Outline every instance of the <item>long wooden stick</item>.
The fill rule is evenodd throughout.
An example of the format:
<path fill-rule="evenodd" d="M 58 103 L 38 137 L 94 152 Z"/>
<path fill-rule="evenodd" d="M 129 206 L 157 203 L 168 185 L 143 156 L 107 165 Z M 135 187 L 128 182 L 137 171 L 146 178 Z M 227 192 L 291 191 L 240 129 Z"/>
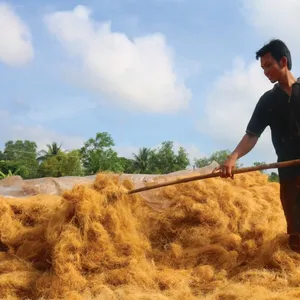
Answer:
<path fill-rule="evenodd" d="M 217 177 L 221 175 L 221 172 L 214 172 L 208 174 L 202 175 L 198 175 L 179 179 L 153 185 L 131 190 L 127 193 L 129 194 L 133 194 L 141 192 L 166 186 L 194 181 L 204 179 L 210 178 Z M 245 173 L 250 172 L 269 169 L 278 168 L 288 167 L 298 165 L 300 164 L 300 159 L 295 159 L 297 160 L 293 160 L 281 162 L 266 164 L 262 164 L 262 165 L 243 168 L 234 169 L 232 173 L 235 174 Z"/>

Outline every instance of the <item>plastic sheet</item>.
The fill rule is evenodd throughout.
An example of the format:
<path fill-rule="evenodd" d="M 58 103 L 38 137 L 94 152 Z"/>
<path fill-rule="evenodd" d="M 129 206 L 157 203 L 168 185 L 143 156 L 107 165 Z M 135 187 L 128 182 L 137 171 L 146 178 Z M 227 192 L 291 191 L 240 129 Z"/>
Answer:
<path fill-rule="evenodd" d="M 140 188 L 150 183 L 153 184 L 158 184 L 167 182 L 183 178 L 212 173 L 214 169 L 220 165 L 216 162 L 214 160 L 211 164 L 205 167 L 188 170 L 183 170 L 167 174 L 162 175 L 138 177 L 133 180 L 135 188 Z M 165 189 L 161 188 L 151 190 L 138 193 L 144 198 L 144 199 L 147 204 L 154 209 L 158 211 L 164 210 L 177 200 L 173 198 L 171 199 L 164 194 L 164 190 Z"/>
<path fill-rule="evenodd" d="M 19 176 L 13 176 L 0 180 L 0 195 L 7 197 L 24 197 L 36 195 L 40 194 L 61 195 L 64 190 L 70 190 L 74 185 L 79 184 L 87 184 L 91 183 L 95 180 L 95 176 L 91 176 L 81 177 L 71 176 L 56 178 L 49 177 L 36 179 L 24 180 Z"/>
<path fill-rule="evenodd" d="M 7 197 L 26 197 L 40 194 L 61 195 L 66 190 L 70 190 L 74 185 L 81 184 L 90 184 L 94 182 L 96 175 L 88 176 L 83 177 L 71 176 L 56 178 L 49 177 L 36 179 L 24 180 L 19 176 L 13 176 L 0 180 L 0 195 Z M 167 174 L 160 175 L 152 174 L 121 174 L 119 177 L 120 182 L 130 179 L 134 184 L 134 188 L 140 188 L 150 183 L 153 184 L 171 181 L 182 178 L 199 175 L 204 175 L 212 172 L 219 165 L 215 161 L 205 167 L 179 171 Z M 148 205 L 157 210 L 167 209 L 176 199 L 171 200 L 166 198 L 163 193 L 163 188 L 151 190 L 139 193 L 145 200 Z"/>

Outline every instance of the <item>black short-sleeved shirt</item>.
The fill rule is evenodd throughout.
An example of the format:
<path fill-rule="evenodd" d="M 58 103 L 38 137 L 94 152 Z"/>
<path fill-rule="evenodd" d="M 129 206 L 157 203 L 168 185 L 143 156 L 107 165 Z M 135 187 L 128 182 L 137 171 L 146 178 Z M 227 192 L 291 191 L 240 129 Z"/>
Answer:
<path fill-rule="evenodd" d="M 247 127 L 246 132 L 259 137 L 263 132 L 267 126 L 270 126 L 272 142 L 279 161 L 291 160 L 300 158 L 300 79 L 293 85 L 291 97 L 276 84 L 272 89 L 263 94 L 257 103 Z M 298 166 L 282 168 L 278 169 L 280 180 L 287 179 L 295 176 L 300 175 L 300 165 Z"/>

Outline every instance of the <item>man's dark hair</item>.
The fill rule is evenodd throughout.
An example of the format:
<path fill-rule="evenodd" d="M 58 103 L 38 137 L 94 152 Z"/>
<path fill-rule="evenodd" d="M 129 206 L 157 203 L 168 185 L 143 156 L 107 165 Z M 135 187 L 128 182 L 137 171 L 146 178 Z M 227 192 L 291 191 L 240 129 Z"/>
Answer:
<path fill-rule="evenodd" d="M 292 61 L 290 52 L 288 48 L 284 42 L 278 39 L 274 39 L 269 42 L 269 43 L 264 45 L 261 49 L 256 52 L 256 59 L 257 59 L 263 56 L 268 53 L 272 53 L 271 54 L 278 63 L 279 63 L 283 56 L 287 58 L 287 66 L 290 71 L 292 67 Z"/>

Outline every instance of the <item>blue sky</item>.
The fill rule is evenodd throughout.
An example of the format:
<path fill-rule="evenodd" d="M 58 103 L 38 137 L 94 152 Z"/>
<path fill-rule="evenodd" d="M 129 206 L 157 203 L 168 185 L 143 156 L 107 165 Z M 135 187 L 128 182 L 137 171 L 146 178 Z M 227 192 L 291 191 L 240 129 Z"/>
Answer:
<path fill-rule="evenodd" d="M 294 73 L 296 77 L 300 43 L 293 28 L 299 25 L 300 4 L 292 0 L 230 0 L 226 1 L 166 0 L 120 0 L 70 1 L 27 1 L 25 6 L 23 1 L 0 2 L 0 18 L 2 25 L 0 56 L 0 75 L 2 90 L 0 114 L 4 124 L 0 130 L 0 147 L 9 139 L 28 139 L 36 141 L 40 148 L 53 141 L 63 143 L 63 148 L 70 149 L 81 146 L 84 141 L 102 131 L 110 132 L 115 142 L 117 151 L 122 155 L 129 156 L 141 146 L 155 147 L 164 141 L 169 140 L 188 149 L 191 157 L 200 157 L 222 149 L 233 149 L 241 138 L 256 103 L 263 92 L 272 87 L 264 77 L 255 58 L 255 51 L 273 37 L 282 38 L 291 49 L 294 60 Z M 255 149 L 242 160 L 245 165 L 250 165 L 255 161 L 274 162 L 276 158 L 267 129 Z"/>

